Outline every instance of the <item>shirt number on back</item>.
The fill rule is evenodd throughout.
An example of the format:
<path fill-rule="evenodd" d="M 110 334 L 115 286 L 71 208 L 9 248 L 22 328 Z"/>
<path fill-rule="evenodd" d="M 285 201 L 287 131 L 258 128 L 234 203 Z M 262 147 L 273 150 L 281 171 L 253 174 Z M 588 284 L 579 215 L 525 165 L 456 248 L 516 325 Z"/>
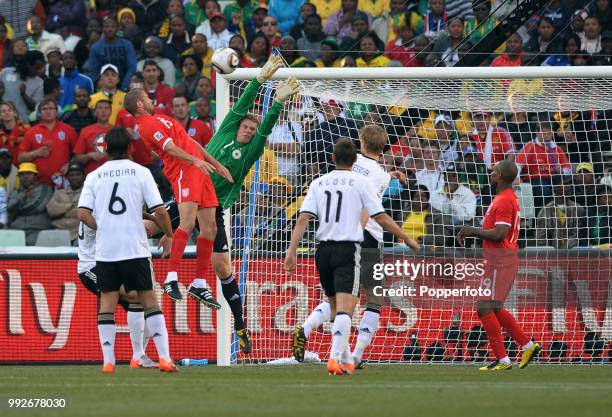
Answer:
<path fill-rule="evenodd" d="M 125 202 L 122 198 L 117 195 L 118 183 L 115 181 L 108 208 L 110 213 L 114 215 L 120 215 L 126 212 L 127 207 Z M 116 209 L 116 205 L 119 205 L 118 209 Z"/>
<path fill-rule="evenodd" d="M 330 220 L 329 219 L 330 214 L 331 204 L 332 195 L 330 191 L 323 191 L 326 195 L 326 202 L 325 221 L 327 224 Z M 340 218 L 340 214 L 342 202 L 342 199 L 343 195 L 341 191 L 336 191 L 338 198 L 336 210 L 335 223 L 339 222 Z"/>
<path fill-rule="evenodd" d="M 168 120 L 160 117 L 160 118 L 157 119 L 162 123 L 169 129 L 173 127 L 173 123 Z"/>

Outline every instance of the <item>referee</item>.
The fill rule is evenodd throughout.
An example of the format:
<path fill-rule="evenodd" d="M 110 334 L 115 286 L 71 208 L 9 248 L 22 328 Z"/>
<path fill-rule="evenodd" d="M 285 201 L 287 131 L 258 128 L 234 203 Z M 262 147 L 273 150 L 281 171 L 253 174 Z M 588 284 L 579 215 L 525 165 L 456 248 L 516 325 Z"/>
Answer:
<path fill-rule="evenodd" d="M 327 365 L 328 373 L 336 375 L 353 374 L 355 367 L 348 345 L 351 325 L 351 317 L 358 299 L 360 273 L 361 243 L 363 239 L 363 230 L 360 219 L 363 208 L 382 227 L 407 243 L 412 241 L 384 210 L 381 202 L 369 181 L 364 181 L 362 176 L 352 171 L 352 167 L 357 157 L 355 146 L 350 139 L 343 138 L 334 146 L 333 159 L 337 169 L 312 181 L 300 210 L 285 261 L 285 269 L 290 275 L 295 272 L 297 262 L 296 251 L 311 218 L 317 218 L 319 223 L 316 235 L 319 242 L 315 255 L 315 261 L 322 287 L 330 303 L 333 318 L 331 355 Z"/>

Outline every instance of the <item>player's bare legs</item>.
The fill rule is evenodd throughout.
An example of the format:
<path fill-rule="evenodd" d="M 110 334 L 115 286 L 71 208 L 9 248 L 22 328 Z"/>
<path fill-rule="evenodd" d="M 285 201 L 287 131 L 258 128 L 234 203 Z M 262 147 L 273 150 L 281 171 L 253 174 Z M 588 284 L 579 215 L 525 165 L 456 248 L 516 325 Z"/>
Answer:
<path fill-rule="evenodd" d="M 144 309 L 144 315 L 147 329 L 154 341 L 159 358 L 159 369 L 163 372 L 176 372 L 177 369 L 170 357 L 169 350 L 168 335 L 164 316 L 160 309 L 157 299 L 153 290 L 146 291 L 138 291 L 140 301 Z"/>
<path fill-rule="evenodd" d="M 215 215 L 216 207 L 209 207 L 197 209 L 197 218 L 200 230 L 196 245 L 197 262 L 196 265 L 196 276 L 189 288 L 188 295 L 207 306 L 214 309 L 220 309 L 221 306 L 213 296 L 210 290 L 206 279 L 212 276 L 212 258 L 213 244 L 217 231 L 216 226 Z M 183 217 L 181 212 L 181 223 Z"/>

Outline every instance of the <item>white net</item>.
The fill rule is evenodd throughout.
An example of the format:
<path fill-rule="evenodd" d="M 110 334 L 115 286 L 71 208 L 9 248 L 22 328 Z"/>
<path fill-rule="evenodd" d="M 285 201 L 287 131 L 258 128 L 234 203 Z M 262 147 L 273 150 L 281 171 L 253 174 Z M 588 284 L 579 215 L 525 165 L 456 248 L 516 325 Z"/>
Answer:
<path fill-rule="evenodd" d="M 333 169 L 331 152 L 340 137 L 352 138 L 359 149 L 359 129 L 366 124 L 378 124 L 388 133 L 389 142 L 379 160 L 385 170 L 402 172 L 407 181 L 392 179 L 383 199 L 384 208 L 405 231 L 423 244 L 423 252 L 414 254 L 384 233 L 384 263 L 406 260 L 428 263 L 473 258 L 481 242 L 468 239 L 468 251 L 457 244 L 456 233 L 465 225 L 481 227 L 484 213 L 495 195 L 488 178 L 495 161 L 514 157 L 521 170 L 520 182 L 515 187 L 521 207 L 519 274 L 506 301 L 506 308 L 514 313 L 528 335 L 543 345 L 542 362 L 604 362 L 612 355 L 607 342 L 612 340 L 612 282 L 610 252 L 612 241 L 612 160 L 610 129 L 612 125 L 612 78 L 514 79 L 509 75 L 507 80 L 467 79 L 370 79 L 330 80 L 300 79 L 301 93 L 288 102 L 269 139 L 269 144 L 231 213 L 232 254 L 244 293 L 246 320 L 255 344 L 252 355 L 237 354 L 238 361 L 261 363 L 291 356 L 291 333 L 324 298 L 314 264 L 314 221 L 300 246 L 297 275 L 290 277 L 283 272 L 283 259 L 299 207 L 311 180 Z M 458 296 L 440 300 L 426 294 L 418 299 L 403 294 L 386 298 L 381 311 L 380 326 L 363 359 L 376 362 L 467 361 L 486 360 L 487 342 L 471 302 Z M 386 288 L 426 286 L 446 289 L 450 284 L 443 274 L 410 278 L 387 275 Z M 330 345 L 329 322 L 311 333 L 306 349 L 327 360 Z M 265 116 L 275 82 L 269 82 L 255 101 L 253 112 Z M 230 104 L 236 101 L 249 80 L 230 81 Z M 353 347 L 366 300 L 363 294 L 353 317 Z M 521 349 L 507 337 L 507 348 L 512 358 Z"/>

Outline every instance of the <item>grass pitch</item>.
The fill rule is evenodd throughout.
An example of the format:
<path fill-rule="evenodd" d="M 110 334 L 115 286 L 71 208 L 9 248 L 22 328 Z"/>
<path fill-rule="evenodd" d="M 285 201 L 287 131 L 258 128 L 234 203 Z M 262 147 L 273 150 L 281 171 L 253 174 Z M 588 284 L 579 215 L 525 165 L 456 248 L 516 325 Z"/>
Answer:
<path fill-rule="evenodd" d="M 507 372 L 479 372 L 475 366 L 411 365 L 370 366 L 351 377 L 329 377 L 323 365 L 285 366 L 240 366 L 229 368 L 218 368 L 214 366 L 182 368 L 178 374 L 161 374 L 155 370 L 130 370 L 126 365 L 118 367 L 115 375 L 102 375 L 100 366 L 0 366 L 0 416 L 115 416 L 119 417 L 228 416 L 269 416 L 355 417 L 428 416 L 477 417 L 578 416 L 582 417 L 610 415 L 612 408 L 612 366 L 533 366 L 519 371 L 517 367 Z M 7 399 L 16 398 L 66 398 L 66 409 L 8 409 Z"/>

